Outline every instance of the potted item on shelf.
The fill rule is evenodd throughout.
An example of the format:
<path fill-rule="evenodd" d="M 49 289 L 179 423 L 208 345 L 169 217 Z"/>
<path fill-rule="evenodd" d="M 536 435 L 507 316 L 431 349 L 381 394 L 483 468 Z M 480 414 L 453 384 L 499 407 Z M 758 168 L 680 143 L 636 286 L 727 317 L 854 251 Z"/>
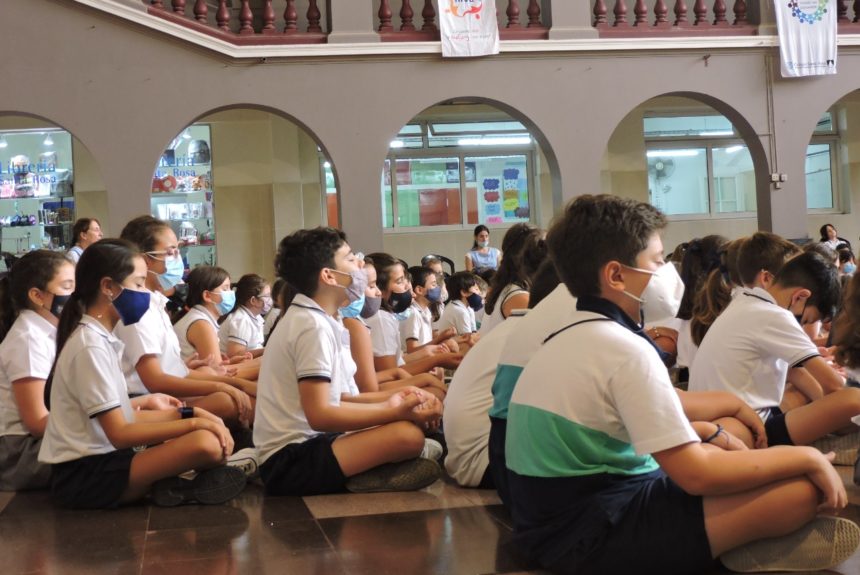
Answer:
<path fill-rule="evenodd" d="M 199 241 L 200 245 L 215 245 L 215 234 L 211 228 L 207 228 L 206 232 L 202 234 Z"/>
<path fill-rule="evenodd" d="M 190 221 L 182 221 L 180 225 L 179 241 L 180 245 L 198 245 L 198 233 L 196 228 Z"/>

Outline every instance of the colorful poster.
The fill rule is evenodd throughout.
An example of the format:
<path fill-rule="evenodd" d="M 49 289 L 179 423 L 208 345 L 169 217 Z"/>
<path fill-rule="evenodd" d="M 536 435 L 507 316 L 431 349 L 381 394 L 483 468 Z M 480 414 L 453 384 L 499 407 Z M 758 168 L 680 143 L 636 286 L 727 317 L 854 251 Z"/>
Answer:
<path fill-rule="evenodd" d="M 836 0 L 775 0 L 775 12 L 779 36 L 781 60 L 782 77 L 797 77 L 836 74 L 837 44 L 837 17 Z"/>
<path fill-rule="evenodd" d="M 443 57 L 475 57 L 495 54 L 499 54 L 499 35 L 495 0 L 439 0 L 440 10 L 440 26 Z"/>
<path fill-rule="evenodd" d="M 524 156 L 508 156 L 506 157 L 490 157 L 474 159 L 479 187 L 478 194 L 479 221 L 488 224 L 501 224 L 528 221 L 530 217 L 530 211 L 527 174 L 527 164 Z"/>

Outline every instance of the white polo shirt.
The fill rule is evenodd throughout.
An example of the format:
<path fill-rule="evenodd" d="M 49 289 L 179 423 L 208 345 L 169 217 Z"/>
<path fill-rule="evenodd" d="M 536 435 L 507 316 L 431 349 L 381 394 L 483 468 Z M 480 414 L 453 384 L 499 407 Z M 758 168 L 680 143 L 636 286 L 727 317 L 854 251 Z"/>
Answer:
<path fill-rule="evenodd" d="M 452 300 L 447 304 L 438 324 L 439 331 L 443 331 L 451 327 L 455 329 L 458 335 L 464 335 L 473 333 L 477 331 L 476 318 L 475 313 L 471 307 L 459 300 Z"/>
<path fill-rule="evenodd" d="M 187 312 L 177 323 L 173 325 L 173 329 L 176 334 L 179 344 L 182 361 L 186 361 L 197 352 L 193 345 L 188 341 L 187 332 L 193 324 L 199 321 L 203 321 L 211 326 L 214 334 L 218 334 L 219 327 L 216 320 L 208 310 L 202 305 L 196 305 Z"/>
<path fill-rule="evenodd" d="M 149 394 L 149 390 L 145 387 L 136 370 L 136 365 L 144 355 L 157 355 L 163 373 L 179 377 L 187 377 L 189 371 L 181 356 L 179 341 L 165 309 L 168 298 L 159 292 L 150 292 L 150 306 L 139 321 L 127 327 L 120 319 L 113 332 L 125 345 L 122 361 L 123 372 L 128 386 L 128 393 L 134 395 Z"/>
<path fill-rule="evenodd" d="M 120 340 L 110 333 L 94 318 L 84 314 L 79 326 L 73 333 L 65 345 L 58 359 L 52 383 L 50 413 L 39 455 L 39 461 L 52 464 L 75 460 L 88 456 L 113 452 L 117 449 L 111 444 L 96 416 L 119 407 L 128 422 L 134 421 L 134 413 L 127 392 L 121 364 L 124 346 Z"/>
<path fill-rule="evenodd" d="M 269 313 L 264 317 L 263 331 L 263 335 L 264 339 L 270 334 L 276 323 L 281 311 L 279 308 L 273 306 Z"/>
<path fill-rule="evenodd" d="M 576 300 L 564 284 L 561 283 L 524 317 L 518 323 L 517 330 L 508 337 L 503 345 L 496 371 L 492 389 L 493 405 L 490 411 L 491 416 L 501 419 L 506 419 L 511 395 L 523 370 L 548 336 L 571 322 L 570 318 L 576 311 Z"/>
<path fill-rule="evenodd" d="M 22 310 L 0 345 L 0 436 L 11 435 L 28 435 L 29 433 L 23 423 L 15 400 L 12 382 L 26 378 L 47 380 L 54 361 L 56 350 L 56 328 L 46 319 L 32 310 Z"/>
<path fill-rule="evenodd" d="M 329 381 L 328 397 L 330 405 L 339 406 L 342 393 L 350 393 L 350 383 L 357 368 L 350 356 L 348 348 L 349 334 L 339 319 L 332 318 L 314 300 L 300 293 L 293 301 L 284 319 L 270 337 L 260 370 L 253 437 L 261 462 L 265 462 L 268 458 L 288 444 L 303 442 L 321 433 L 311 428 L 302 409 L 299 387 L 305 379 L 320 379 Z"/>
<path fill-rule="evenodd" d="M 712 325 L 699 348 L 690 371 L 689 391 L 730 391 L 750 405 L 765 421 L 770 413 L 769 408 L 778 406 L 782 399 L 788 369 L 819 355 L 817 348 L 803 330 L 790 311 L 780 307 L 766 290 L 757 287 L 744 289 L 728 306 Z"/>
<path fill-rule="evenodd" d="M 240 306 L 237 310 L 226 317 L 219 329 L 219 343 L 221 352 L 226 354 L 228 342 L 236 343 L 244 346 L 250 351 L 262 348 L 264 339 L 263 330 L 265 320 L 262 315 L 254 316 L 245 306 Z"/>
<path fill-rule="evenodd" d="M 527 310 L 515 310 L 511 315 L 477 343 L 466 355 L 456 371 L 448 389 L 444 404 L 444 433 L 448 451 L 444 466 L 448 474 L 462 486 L 474 487 L 479 485 L 489 464 L 488 447 L 490 428 L 488 412 L 493 403 L 491 388 L 506 339 L 520 324 Z"/>
<path fill-rule="evenodd" d="M 482 337 L 489 333 L 492 329 L 503 322 L 505 318 L 502 308 L 509 298 L 517 294 L 529 292 L 516 284 L 509 284 L 503 288 L 496 301 L 493 311 L 490 315 L 485 314 L 482 320 L 479 332 Z"/>
<path fill-rule="evenodd" d="M 401 339 L 401 349 L 406 349 L 406 341 L 410 339 L 416 340 L 419 345 L 424 345 L 430 343 L 433 338 L 432 313 L 429 308 L 424 308 L 416 302 L 413 301 L 411 308 L 412 312 L 408 318 L 402 322 L 399 322 L 399 328 Z"/>
<path fill-rule="evenodd" d="M 402 356 L 402 351 L 400 333 L 400 322 L 393 313 L 383 310 L 379 310 L 379 312 L 367 320 L 367 324 L 370 329 L 374 357 L 395 356 L 397 366 L 402 366 L 405 362 Z"/>

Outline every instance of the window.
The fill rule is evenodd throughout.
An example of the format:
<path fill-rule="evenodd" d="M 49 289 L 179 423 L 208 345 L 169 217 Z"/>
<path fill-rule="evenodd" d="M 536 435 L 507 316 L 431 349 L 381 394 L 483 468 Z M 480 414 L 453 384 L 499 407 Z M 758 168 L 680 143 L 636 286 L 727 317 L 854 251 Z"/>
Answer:
<path fill-rule="evenodd" d="M 750 153 L 728 119 L 721 115 L 647 116 L 643 120 L 648 172 L 650 202 L 668 215 L 695 217 L 707 216 L 738 217 L 752 217 L 756 211 L 756 190 L 755 173 Z M 833 176 L 836 166 L 839 137 L 831 112 L 826 112 L 819 122 L 807 151 L 806 166 L 807 209 L 832 211 L 839 209 L 837 186 Z"/>
<path fill-rule="evenodd" d="M 513 121 L 447 123 L 424 122 L 405 126 L 391 144 L 390 154 L 383 167 L 381 194 L 383 225 L 386 229 L 446 226 L 471 229 L 476 223 L 502 225 L 531 220 L 534 181 L 530 174 L 534 159 L 534 142 L 524 125 Z M 414 144 L 421 141 L 421 150 Z"/>

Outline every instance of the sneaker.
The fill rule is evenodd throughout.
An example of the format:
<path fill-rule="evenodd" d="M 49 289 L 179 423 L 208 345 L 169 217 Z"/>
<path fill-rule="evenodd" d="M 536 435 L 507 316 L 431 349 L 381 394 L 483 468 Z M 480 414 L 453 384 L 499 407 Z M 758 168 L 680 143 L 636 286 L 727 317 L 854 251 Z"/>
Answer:
<path fill-rule="evenodd" d="M 442 476 L 441 468 L 434 460 L 423 458 L 417 458 L 407 461 L 385 464 L 349 478 L 346 484 L 346 489 L 354 493 L 362 493 L 418 490 L 433 483 Z"/>
<path fill-rule="evenodd" d="M 249 480 L 257 477 L 259 464 L 256 448 L 251 447 L 239 450 L 228 457 L 226 464 L 228 466 L 241 469 L 245 475 Z"/>
<path fill-rule="evenodd" d="M 860 528 L 850 520 L 827 516 L 819 516 L 796 531 L 784 536 L 756 541 L 732 550 L 720 556 L 720 560 L 727 569 L 737 572 L 788 571 L 815 571 L 830 568 L 843 562 L 853 555 L 860 543 Z"/>
<path fill-rule="evenodd" d="M 845 435 L 827 435 L 811 443 L 812 446 L 824 453 L 834 452 L 836 457 L 833 462 L 834 465 L 852 465 L 856 459 L 858 454 L 858 447 L 860 447 L 860 431 L 856 431 Z"/>
<path fill-rule="evenodd" d="M 424 447 L 419 457 L 421 458 L 433 460 L 438 462 L 441 458 L 444 452 L 443 446 L 438 441 L 429 438 L 425 438 L 424 443 Z"/>
<path fill-rule="evenodd" d="M 153 485 L 152 492 L 153 501 L 157 506 L 168 507 L 177 506 L 185 503 L 218 504 L 226 502 L 238 495 L 244 488 L 246 484 L 246 477 L 243 471 L 234 467 L 223 466 L 200 472 L 192 479 L 186 479 L 179 477 L 173 477 L 160 480 Z"/>

